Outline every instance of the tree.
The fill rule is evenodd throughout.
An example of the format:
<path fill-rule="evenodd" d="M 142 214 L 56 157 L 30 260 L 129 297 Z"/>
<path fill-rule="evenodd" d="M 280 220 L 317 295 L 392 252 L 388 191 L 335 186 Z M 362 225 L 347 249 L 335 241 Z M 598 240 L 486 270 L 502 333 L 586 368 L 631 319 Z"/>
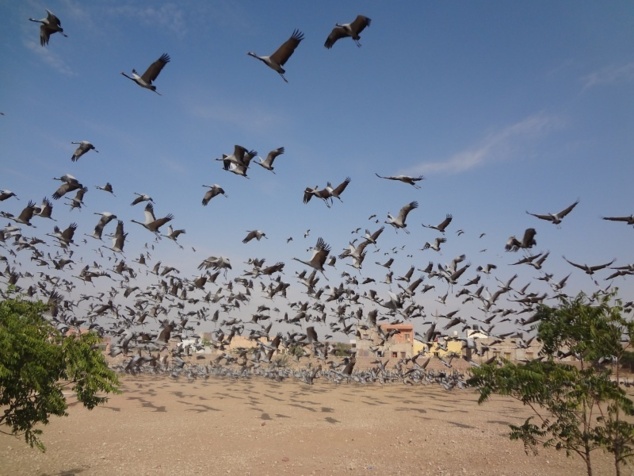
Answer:
<path fill-rule="evenodd" d="M 42 433 L 41 429 L 35 427 L 39 424 L 48 424 L 50 415 L 67 416 L 67 403 L 63 390 L 70 388 L 87 409 L 92 409 L 108 400 L 101 393 L 119 393 L 117 376 L 108 366 L 97 346 L 101 338 L 93 333 L 64 336 L 43 317 L 47 307 L 40 302 L 31 302 L 15 297 L 0 302 L 0 428 L 9 427 L 9 431 L 1 431 L 17 436 L 24 435 L 25 440 L 31 447 L 35 446 L 44 452 L 45 448 L 39 437 Z"/>
<path fill-rule="evenodd" d="M 539 359 L 517 364 L 506 360 L 500 365 L 493 363 L 474 368 L 468 383 L 479 391 L 479 403 L 483 403 L 494 393 L 514 398 L 530 408 L 534 414 L 521 425 L 511 425 L 510 439 L 523 441 L 526 450 L 532 450 L 536 454 L 539 445 L 566 451 L 567 455 L 577 454 L 585 462 L 588 475 L 592 475 L 592 451 L 599 448 L 613 453 L 616 475 L 620 474 L 621 467 L 634 455 L 634 425 L 622 419 L 623 415 L 634 416 L 634 404 L 618 384 L 618 370 L 621 359 L 625 356 L 634 336 L 634 324 L 622 317 L 620 300 L 613 305 L 615 294 L 595 294 L 590 300 L 582 293 L 572 300 L 562 296 L 559 308 L 541 306 L 536 314 L 537 339 L 543 344 Z M 574 363 L 561 362 L 562 357 L 574 357 Z M 612 379 L 615 368 L 616 379 Z"/>

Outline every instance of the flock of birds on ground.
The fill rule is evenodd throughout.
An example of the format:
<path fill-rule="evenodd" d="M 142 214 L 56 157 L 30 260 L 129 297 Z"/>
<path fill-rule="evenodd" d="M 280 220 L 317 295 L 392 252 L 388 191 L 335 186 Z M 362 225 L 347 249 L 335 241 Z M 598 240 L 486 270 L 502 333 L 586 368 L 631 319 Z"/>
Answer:
<path fill-rule="evenodd" d="M 439 383 L 449 389 L 462 386 L 462 374 L 452 371 L 451 359 L 441 360 L 447 371 L 426 369 L 433 358 L 426 350 L 439 338 L 459 330 L 463 346 L 470 349 L 473 363 L 487 354 L 487 346 L 463 336 L 466 329 L 479 328 L 495 339 L 512 338 L 518 347 L 530 346 L 536 308 L 562 295 L 570 274 L 558 278 L 545 270 L 550 251 L 535 252 L 537 228 L 529 227 L 498 246 L 516 258 L 508 265 L 535 269 L 536 278 L 517 284 L 518 273 L 505 281 L 495 276 L 497 265 L 489 262 L 474 267 L 464 253 L 445 263 L 430 258 L 425 266 L 409 265 L 404 273 L 397 271 L 405 250 L 395 247 L 385 252 L 378 246 L 387 224 L 397 233 L 413 230 L 410 216 L 419 206 L 415 200 L 405 204 L 395 216 L 389 213 L 382 222 L 375 213 L 366 220 L 373 225 L 352 230 L 353 240 L 337 254 L 322 236 L 315 240 L 308 229 L 302 239 L 315 243 L 309 256 L 292 257 L 303 266 L 292 277 L 285 274 L 286 262 L 267 263 L 265 258 L 250 258 L 241 270 L 225 256 L 209 256 L 199 262 L 197 275 L 188 276 L 154 256 L 155 244 L 164 238 L 183 248 L 178 239 L 186 230 L 173 228 L 171 212 L 157 218 L 154 200 L 148 193 L 134 192 L 129 206 L 143 209 L 144 220 L 130 220 L 146 230 L 134 229 L 111 211 L 94 212 L 96 222 L 87 229 L 74 222 L 59 227 L 53 206 L 84 210 L 88 186 L 69 173 L 54 178 L 61 183 L 45 198 L 20 204 L 20 194 L 0 189 L 1 217 L 9 222 L 0 231 L 2 296 L 9 296 L 11 286 L 23 295 L 46 302 L 51 310 L 46 314 L 62 333 L 89 329 L 110 338 L 110 357 L 124 356 L 115 367 L 125 372 L 162 372 L 194 378 L 222 375 L 240 376 L 259 375 L 279 380 L 293 377 L 311 384 L 316 377 L 335 381 L 376 382 Z M 394 331 L 384 332 L 381 323 L 415 322 L 417 339 L 428 345 L 425 351 L 389 364 L 380 353 Z M 274 148 L 263 160 L 256 151 L 236 144 L 232 153 L 217 158 L 223 170 L 246 178 L 252 161 L 271 173 L 285 147 Z M 371 346 L 377 356 L 371 369 L 355 369 L 355 354 L 336 355 L 335 339 L 359 337 L 359 329 L 373 329 L 380 340 Z M 614 280 L 634 274 L 634 265 L 614 266 L 615 260 L 591 266 L 564 258 L 571 266 L 589 275 L 602 292 L 608 292 Z M 329 208 L 341 201 L 352 180 L 348 176 L 337 185 L 307 186 L 302 202 L 321 201 Z M 247 53 L 263 62 L 286 80 L 284 66 L 304 37 L 298 29 L 270 57 Z M 437 224 L 421 224 L 438 235 L 419 250 L 438 255 L 451 234 L 461 237 L 465 232 L 455 228 L 451 213 Z M 351 23 L 335 25 L 324 44 L 327 49 L 346 36 L 359 45 L 360 33 L 370 25 L 370 18 L 360 15 Z M 142 75 L 121 73 L 142 87 L 158 93 L 154 83 L 171 58 L 163 53 Z M 39 21 L 41 46 L 47 45 L 52 34 L 64 34 L 60 20 L 48 10 L 47 17 Z M 579 204 L 578 200 L 557 213 L 526 213 L 537 220 L 558 227 Z M 203 347 L 203 331 L 212 331 L 208 344 L 217 351 L 203 366 L 185 357 Z M 125 247 L 129 234 L 145 233 L 148 238 L 143 251 L 130 256 Z M 364 273 L 366 255 L 382 252 L 385 258 L 373 261 L 385 274 L 381 280 Z M 418 190 L 424 176 L 376 175 L 377 179 L 398 182 Z M 226 192 L 221 185 L 203 185 L 202 207 Z M 90 141 L 80 140 L 70 158 L 73 163 L 97 149 Z M 281 365 L 280 350 L 293 349 L 292 358 L 309 364 L 293 368 Z M 230 352 L 230 343 L 238 335 L 255 342 L 255 348 Z M 242 243 L 269 238 L 264 230 L 247 230 Z M 425 304 L 432 289 L 439 309 L 457 308 L 429 314 Z M 602 219 L 634 226 L 634 216 L 606 216 Z M 116 194 L 111 182 L 94 186 L 103 193 Z M 604 269 L 608 275 L 602 288 L 595 276 Z M 515 330 L 508 332 L 497 331 L 504 322 Z M 289 288 L 304 298 L 291 301 Z M 624 311 L 630 312 L 634 304 L 626 301 Z M 49 227 L 53 230 L 47 233 L 34 232 Z"/>

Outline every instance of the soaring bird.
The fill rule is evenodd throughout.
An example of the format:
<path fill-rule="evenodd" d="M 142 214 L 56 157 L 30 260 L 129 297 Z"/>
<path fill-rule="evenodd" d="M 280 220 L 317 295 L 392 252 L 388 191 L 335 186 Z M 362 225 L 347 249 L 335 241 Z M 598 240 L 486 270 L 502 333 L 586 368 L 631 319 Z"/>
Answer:
<path fill-rule="evenodd" d="M 171 213 L 162 218 L 156 219 L 154 214 L 153 205 L 150 203 L 148 203 L 145 208 L 145 222 L 141 222 L 133 219 L 130 221 L 141 225 L 145 228 L 154 233 L 158 233 L 161 226 L 170 221 L 175 217 Z"/>
<path fill-rule="evenodd" d="M 29 201 L 26 207 L 22 210 L 20 214 L 16 217 L 12 214 L 4 212 L 0 212 L 0 216 L 9 219 L 16 221 L 18 223 L 29 226 L 33 226 L 30 221 L 37 210 L 37 208 L 34 201 Z"/>
<path fill-rule="evenodd" d="M 70 159 L 74 162 L 78 160 L 82 155 L 91 150 L 93 150 L 98 153 L 99 152 L 94 146 L 91 142 L 84 140 L 77 142 L 71 142 L 71 144 L 77 144 L 78 146 Z"/>
<path fill-rule="evenodd" d="M 596 271 L 598 271 L 612 265 L 616 259 L 604 264 L 592 266 L 585 264 L 578 264 L 573 262 L 569 260 L 563 255 L 563 259 L 573 266 L 583 270 L 586 274 L 591 275 Z"/>
<path fill-rule="evenodd" d="M 409 231 L 405 229 L 407 225 L 405 222 L 408 215 L 410 211 L 418 207 L 418 202 L 412 201 L 406 205 L 401 208 L 398 215 L 394 218 L 389 212 L 387 216 L 388 219 L 385 223 L 392 225 L 396 229 L 404 229 L 409 235 Z"/>
<path fill-rule="evenodd" d="M 253 52 L 247 52 L 248 55 L 260 60 L 279 74 L 285 82 L 288 82 L 284 75 L 285 72 L 284 65 L 293 53 L 299 44 L 304 38 L 303 33 L 296 29 L 293 32 L 290 38 L 285 42 L 270 56 L 259 56 Z"/>
<path fill-rule="evenodd" d="M 134 192 L 135 195 L 137 195 L 137 199 L 136 197 L 131 204 L 133 206 L 144 201 L 153 202 L 153 198 L 147 194 Z"/>
<path fill-rule="evenodd" d="M 64 32 L 60 22 L 59 18 L 47 9 L 47 17 L 43 19 L 37 19 L 29 18 L 30 21 L 40 23 L 40 43 L 42 47 L 48 44 L 50 36 L 55 33 L 61 33 L 64 37 L 68 37 Z"/>
<path fill-rule="evenodd" d="M 101 216 L 91 235 L 88 235 L 100 240 L 102 239 L 103 230 L 108 223 L 113 220 L 118 218 L 116 215 L 110 212 L 95 212 L 94 214 Z"/>
<path fill-rule="evenodd" d="M 66 248 L 73 243 L 73 239 L 75 231 L 77 227 L 77 223 L 72 223 L 63 231 L 56 226 L 54 228 L 54 232 L 52 236 L 58 240 L 60 245 L 64 248 Z"/>
<path fill-rule="evenodd" d="M 539 214 L 533 213 L 526 211 L 526 213 L 537 218 L 548 221 L 552 222 L 554 224 L 558 225 L 562 222 L 563 218 L 571 212 L 576 206 L 579 202 L 579 199 L 566 208 L 557 213 Z"/>
<path fill-rule="evenodd" d="M 47 218 L 57 221 L 52 218 L 52 211 L 53 207 L 51 201 L 45 197 L 39 207 L 36 207 L 35 212 L 36 215 L 42 218 Z"/>
<path fill-rule="evenodd" d="M 95 187 L 99 190 L 101 190 L 110 193 L 114 196 L 116 196 L 113 191 L 113 188 L 110 182 L 106 182 L 106 184 L 102 186 L 98 185 Z"/>
<path fill-rule="evenodd" d="M 266 238 L 266 234 L 263 232 L 259 230 L 251 230 L 246 232 L 248 233 L 246 236 L 242 241 L 243 243 L 247 243 L 253 239 L 256 238 L 259 242 L 262 238 Z"/>
<path fill-rule="evenodd" d="M 382 176 L 377 173 L 375 173 L 376 176 L 383 179 L 398 181 L 411 185 L 418 189 L 422 188 L 415 182 L 417 182 L 425 179 L 423 175 L 416 177 L 404 175 L 388 176 Z"/>
<path fill-rule="evenodd" d="M 124 224 L 122 220 L 118 220 L 116 229 L 114 234 L 112 238 L 112 246 L 111 250 L 115 252 L 123 252 L 123 249 L 127 235 L 127 233 L 124 233 Z"/>
<path fill-rule="evenodd" d="M 327 182 L 326 188 L 330 195 L 331 204 L 334 197 L 342 201 L 340 196 L 346 188 L 351 180 L 348 176 L 344 181 L 340 183 L 337 187 L 333 188 L 330 182 Z"/>
<path fill-rule="evenodd" d="M 220 186 L 216 184 L 211 185 L 202 185 L 209 189 L 205 194 L 202 200 L 202 204 L 205 206 L 208 204 L 210 200 L 218 195 L 222 194 L 226 197 L 224 189 Z"/>
<path fill-rule="evenodd" d="M 167 234 L 161 235 L 177 243 L 180 248 L 184 247 L 178 243 L 177 239 L 181 234 L 185 234 L 187 230 L 183 229 L 175 229 L 170 225 L 168 225 L 168 229 Z"/>
<path fill-rule="evenodd" d="M 122 75 L 144 88 L 151 90 L 160 95 L 152 83 L 155 81 L 166 64 L 170 62 L 170 56 L 164 53 L 160 58 L 151 64 L 142 76 L 139 76 L 135 69 L 132 70 L 132 76 L 127 75 L 125 72 L 121 72 Z"/>
<path fill-rule="evenodd" d="M 335 42 L 342 38 L 351 37 L 357 46 L 360 47 L 360 33 L 371 23 L 371 19 L 362 15 L 358 15 L 352 23 L 342 24 L 337 23 L 335 27 L 332 30 L 325 42 L 324 46 L 329 49 L 333 46 Z"/>
<path fill-rule="evenodd" d="M 436 226 L 432 225 L 428 225 L 422 224 L 423 227 L 434 229 L 443 233 L 445 232 L 445 230 L 452 220 L 452 216 L 451 214 L 447 214 L 445 219 L 438 225 Z"/>
<path fill-rule="evenodd" d="M 260 161 L 256 161 L 255 163 L 272 172 L 275 173 L 274 170 L 273 163 L 276 158 L 277 157 L 285 152 L 284 147 L 280 147 L 276 149 L 269 152 L 265 160 L 260 159 Z"/>
<path fill-rule="evenodd" d="M 11 197 L 14 197 L 19 200 L 19 199 L 15 193 L 9 190 L 5 189 L 1 190 L 0 191 L 0 201 L 2 201 L 6 200 Z"/>
<path fill-rule="evenodd" d="M 55 179 L 62 181 L 63 183 L 56 191 L 52 196 L 53 199 L 57 200 L 63 196 L 67 193 L 72 191 L 84 188 L 82 184 L 74 177 L 66 173 L 65 175 Z"/>
<path fill-rule="evenodd" d="M 633 225 L 634 227 L 634 215 L 629 215 L 631 216 L 618 216 L 602 217 L 603 220 L 621 222 L 623 222 L 629 225 Z"/>
<path fill-rule="evenodd" d="M 247 178 L 247 171 L 251 161 L 257 154 L 257 151 L 253 150 L 248 150 L 244 147 L 236 144 L 234 147 L 234 152 L 230 155 L 223 154 L 222 157 L 215 159 L 223 162 L 223 169 L 225 170 Z"/>
<path fill-rule="evenodd" d="M 315 246 L 313 249 L 313 255 L 309 261 L 305 261 L 297 258 L 292 258 L 295 260 L 313 268 L 314 269 L 321 272 L 327 280 L 328 279 L 324 272 L 324 265 L 329 254 L 331 249 L 329 245 L 320 237 L 319 237 Z"/>
<path fill-rule="evenodd" d="M 505 246 L 505 251 L 516 251 L 520 249 L 526 249 L 530 248 L 536 244 L 535 236 L 537 231 L 533 228 L 527 228 L 524 233 L 523 237 L 521 241 L 514 236 L 509 237 Z"/>

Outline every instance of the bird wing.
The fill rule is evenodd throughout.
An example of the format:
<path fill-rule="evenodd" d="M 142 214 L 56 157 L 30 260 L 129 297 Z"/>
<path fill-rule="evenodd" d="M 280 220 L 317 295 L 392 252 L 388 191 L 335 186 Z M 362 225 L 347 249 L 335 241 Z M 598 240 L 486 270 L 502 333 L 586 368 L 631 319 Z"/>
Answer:
<path fill-rule="evenodd" d="M 527 228 L 524 233 L 524 235 L 521 243 L 521 247 L 524 248 L 529 248 L 536 244 L 536 242 L 534 238 L 536 234 L 536 230 L 533 228 Z"/>
<path fill-rule="evenodd" d="M 418 207 L 418 202 L 414 201 L 402 207 L 399 213 L 398 217 L 403 224 L 405 220 L 410 211 Z"/>
<path fill-rule="evenodd" d="M 276 157 L 284 153 L 285 151 L 284 147 L 281 147 L 276 149 L 269 152 L 266 159 L 265 158 L 265 163 L 266 163 L 270 166 L 272 165 Z"/>
<path fill-rule="evenodd" d="M 589 268 L 593 271 L 595 271 L 600 270 L 609 266 L 613 264 L 616 259 L 614 259 L 608 263 L 600 265 L 592 266 Z"/>
<path fill-rule="evenodd" d="M 168 54 L 163 54 L 159 59 L 152 63 L 141 77 L 146 82 L 151 84 L 158 76 L 165 65 L 170 62 L 170 58 Z"/>
<path fill-rule="evenodd" d="M 539 214 L 533 213 L 526 211 L 526 213 L 530 215 L 543 220 L 552 221 L 554 220 L 552 216 L 547 214 Z"/>
<path fill-rule="evenodd" d="M 565 217 L 568 214 L 574 209 L 579 202 L 579 199 L 572 204 L 563 210 L 558 213 L 557 215 L 561 218 Z"/>
<path fill-rule="evenodd" d="M 351 181 L 350 177 L 347 177 L 346 179 L 333 190 L 332 194 L 336 196 L 342 193 Z"/>
<path fill-rule="evenodd" d="M 630 223 L 634 223 L 634 215 L 629 215 L 631 216 L 622 216 L 606 217 L 602 217 L 602 219 L 610 221 L 617 221 Z"/>
<path fill-rule="evenodd" d="M 358 15 L 355 19 L 350 25 L 351 31 L 357 34 L 357 35 L 361 33 L 365 28 L 371 24 L 371 19 L 367 17 L 362 15 Z"/>
<path fill-rule="evenodd" d="M 566 261 L 573 266 L 583 270 L 586 271 L 586 266 L 575 263 L 569 260 L 564 256 L 562 256 L 565 261 Z"/>
<path fill-rule="evenodd" d="M 349 36 L 348 32 L 341 26 L 337 26 L 332 29 L 323 46 L 329 49 L 340 39 Z"/>
<path fill-rule="evenodd" d="M 444 232 L 447 226 L 451 223 L 452 219 L 452 215 L 451 214 L 447 214 L 445 220 L 444 220 L 436 227 L 439 231 Z"/>
<path fill-rule="evenodd" d="M 303 33 L 296 29 L 293 32 L 290 38 L 279 47 L 270 57 L 271 60 L 281 66 L 285 64 L 296 48 L 303 39 L 304 37 Z"/>

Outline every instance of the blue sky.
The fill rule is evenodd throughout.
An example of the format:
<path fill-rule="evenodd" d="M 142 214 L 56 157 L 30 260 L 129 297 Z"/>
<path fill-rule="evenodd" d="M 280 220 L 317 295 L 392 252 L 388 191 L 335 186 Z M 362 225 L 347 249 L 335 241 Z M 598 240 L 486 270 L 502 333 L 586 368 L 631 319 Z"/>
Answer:
<path fill-rule="evenodd" d="M 198 276 L 197 265 L 209 255 L 230 257 L 234 268 L 230 277 L 240 277 L 250 256 L 286 262 L 284 277 L 298 299 L 307 299 L 293 274 L 304 268 L 291 258 L 309 259 L 309 249 L 320 235 L 338 255 L 356 235 L 355 228 L 375 230 L 407 203 L 416 199 L 420 206 L 408 216 L 410 235 L 386 225 L 376 252 L 368 256 L 360 273 L 341 261 L 327 272 L 330 286 L 339 284 L 341 271 L 381 281 L 386 269 L 377 266 L 395 246 L 395 277 L 413 265 L 423 269 L 429 261 L 445 263 L 464 252 L 472 265 L 467 275 L 472 278 L 478 265 L 497 264 L 496 276 L 503 280 L 518 272 L 521 286 L 539 276 L 535 270 L 508 265 L 522 256 L 503 251 L 507 238 L 533 226 L 537 231 L 535 252 L 551 251 L 544 270 L 559 279 L 571 272 L 567 292 L 595 290 L 591 278 L 562 259 L 593 265 L 616 259 L 614 267 L 632 263 L 632 227 L 600 220 L 602 216 L 633 214 L 634 39 L 632 2 L 383 2 L 379 1 L 263 2 L 28 1 L 0 3 L 0 12 L 5 20 L 0 77 L 0 188 L 13 190 L 22 199 L 0 202 L 0 209 L 17 215 L 28 201 L 50 197 L 59 184 L 51 178 L 70 172 L 89 188 L 83 210 L 71 210 L 60 200 L 54 203 L 54 216 L 61 227 L 77 221 L 79 234 L 91 232 L 98 218 L 93 212 L 111 211 L 124 221 L 128 237 L 124 254 L 129 262 L 151 243 L 155 259 L 180 268 L 182 277 Z M 224 171 L 215 158 L 232 152 L 235 143 L 258 151 L 261 156 L 282 145 L 287 152 L 275 161 L 275 175 L 252 164 L 247 179 Z M 130 207 L 135 191 L 152 195 L 157 216 L 174 214 L 173 227 L 187 229 L 179 239 L 184 249 L 165 239 L 155 243 L 152 234 L 129 220 L 143 220 L 143 206 Z M 246 53 L 271 54 L 297 28 L 306 36 L 286 64 L 287 81 Z M 362 48 L 343 38 L 330 51 L 322 46 L 334 24 L 352 21 L 358 13 L 372 18 L 372 24 L 361 35 Z M 304 187 L 339 183 L 348 176 L 352 181 L 339 202 L 329 208 L 317 200 L 302 204 Z M 172 57 L 155 83 L 162 97 L 137 86 L 119 73 L 142 72 L 164 52 Z M 44 18 L 46 7 L 59 16 L 68 38 L 53 34 L 47 47 L 39 45 L 38 26 L 27 18 Z M 438 224 L 449 212 L 453 217 L 441 253 L 420 249 L 440 234 L 420 224 Z M 580 203 L 559 227 L 525 214 L 557 212 L 578 199 Z M 424 174 L 421 189 L 378 178 L 374 175 Z M 90 140 L 98 150 L 73 163 L 71 141 Z M 202 206 L 203 184 L 219 183 L 228 194 Z M 614 279 L 623 300 L 632 300 L 632 277 Z M 76 252 L 89 262 L 94 259 L 97 242 L 79 242 Z M 445 309 L 428 294 L 417 297 L 430 315 Z M 269 240 L 240 242 L 251 228 L 265 231 Z M 36 220 L 33 235 L 51 234 L 53 224 Z M 114 186 L 115 197 L 94 188 L 107 182 Z M 497 285 L 492 275 L 485 277 L 492 293 Z M 597 277 L 601 286 L 608 286 L 604 270 Z M 444 295 L 445 283 L 430 281 Z M 367 218 L 375 213 L 381 224 Z"/>

